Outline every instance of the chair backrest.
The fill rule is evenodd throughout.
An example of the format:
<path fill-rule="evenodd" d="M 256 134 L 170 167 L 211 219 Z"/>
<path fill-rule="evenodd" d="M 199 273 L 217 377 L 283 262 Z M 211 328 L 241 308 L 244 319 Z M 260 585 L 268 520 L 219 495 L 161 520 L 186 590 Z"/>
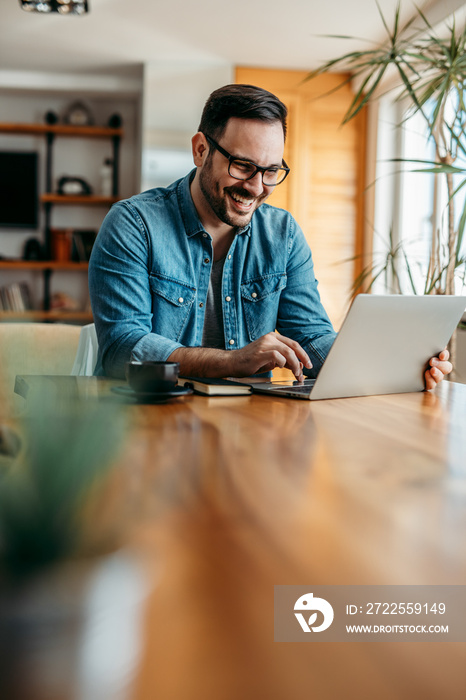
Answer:
<path fill-rule="evenodd" d="M 97 336 L 94 323 L 83 326 L 81 329 L 77 351 L 73 367 L 70 373 L 75 376 L 92 376 L 97 362 L 98 346 Z"/>
<path fill-rule="evenodd" d="M 24 323 L 0 323 L 0 400 L 2 404 L 1 411 L 3 415 L 16 414 L 24 405 L 24 399 L 14 394 L 15 378 L 19 374 L 70 375 L 73 367 L 78 345 L 81 328 L 77 326 L 62 324 Z"/>

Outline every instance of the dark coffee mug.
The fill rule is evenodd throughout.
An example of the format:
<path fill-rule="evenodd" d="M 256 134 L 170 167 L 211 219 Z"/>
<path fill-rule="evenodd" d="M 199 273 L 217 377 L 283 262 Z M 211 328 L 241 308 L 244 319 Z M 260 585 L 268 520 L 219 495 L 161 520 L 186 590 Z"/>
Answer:
<path fill-rule="evenodd" d="M 147 361 L 129 361 L 125 367 L 127 380 L 132 389 L 137 392 L 165 392 L 172 391 L 177 384 L 179 372 L 179 363 L 175 362 Z"/>

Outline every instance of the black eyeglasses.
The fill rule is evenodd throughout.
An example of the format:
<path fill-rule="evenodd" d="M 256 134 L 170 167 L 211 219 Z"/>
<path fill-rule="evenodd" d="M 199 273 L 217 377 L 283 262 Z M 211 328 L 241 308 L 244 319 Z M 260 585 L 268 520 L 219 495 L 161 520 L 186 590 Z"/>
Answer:
<path fill-rule="evenodd" d="M 220 146 L 217 142 L 207 135 L 205 135 L 207 142 L 229 160 L 229 164 L 228 171 L 229 175 L 235 179 L 245 181 L 253 178 L 259 172 L 261 173 L 263 185 L 269 187 L 273 187 L 283 182 L 291 170 L 282 159 L 282 167 L 275 166 L 265 167 L 260 166 L 250 161 L 239 159 L 233 156 Z"/>

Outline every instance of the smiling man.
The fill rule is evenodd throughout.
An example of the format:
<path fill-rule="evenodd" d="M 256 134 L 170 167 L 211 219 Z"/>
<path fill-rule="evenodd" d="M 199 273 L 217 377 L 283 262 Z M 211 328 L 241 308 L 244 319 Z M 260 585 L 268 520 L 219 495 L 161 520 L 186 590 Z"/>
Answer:
<path fill-rule="evenodd" d="M 89 269 L 89 286 L 99 345 L 97 373 L 123 378 L 126 361 L 133 360 L 177 361 L 184 376 L 248 376 L 281 367 L 289 368 L 299 380 L 317 374 L 336 336 L 319 298 L 310 249 L 301 230 L 289 213 L 264 203 L 290 172 L 283 158 L 286 130 L 287 108 L 276 96 L 260 88 L 247 85 L 229 85 L 214 91 L 205 104 L 198 131 L 191 140 L 195 170 L 167 188 L 156 188 L 115 204 L 105 219 L 94 246 Z M 452 369 L 445 352 L 426 375 L 426 387 L 430 388 Z"/>

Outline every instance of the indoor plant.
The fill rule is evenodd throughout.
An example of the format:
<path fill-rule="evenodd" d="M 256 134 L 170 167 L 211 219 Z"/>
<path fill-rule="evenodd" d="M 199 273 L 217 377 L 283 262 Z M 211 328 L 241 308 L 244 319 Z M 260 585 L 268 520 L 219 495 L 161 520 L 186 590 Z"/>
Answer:
<path fill-rule="evenodd" d="M 357 286 L 370 287 L 376 278 L 389 270 L 395 281 L 395 290 L 401 292 L 398 272 L 403 269 L 409 293 L 455 294 L 455 276 L 464 282 L 466 260 L 461 251 L 466 219 L 466 133 L 466 108 L 463 94 L 466 84 L 466 28 L 458 29 L 454 20 L 438 34 L 419 8 L 415 16 L 403 26 L 400 25 L 400 5 L 396 9 L 392 29 L 380 12 L 387 36 L 383 43 L 364 51 L 354 51 L 333 59 L 308 75 L 308 79 L 337 68 L 350 74 L 342 85 L 351 80 L 357 84 L 354 98 L 344 118 L 344 124 L 357 115 L 361 109 L 386 92 L 384 80 L 389 72 L 398 76 L 396 99 L 405 99 L 409 105 L 409 112 L 420 114 L 425 122 L 429 141 L 434 147 L 435 157 L 422 160 L 393 159 L 411 165 L 411 171 L 430 174 L 445 181 L 447 196 L 440 227 L 433 221 L 429 245 L 430 251 L 429 262 L 423 271 L 423 289 L 417 289 L 411 274 L 411 266 L 416 262 L 409 259 L 409 251 L 404 244 L 391 241 L 383 264 L 371 262 L 357 280 Z"/>

